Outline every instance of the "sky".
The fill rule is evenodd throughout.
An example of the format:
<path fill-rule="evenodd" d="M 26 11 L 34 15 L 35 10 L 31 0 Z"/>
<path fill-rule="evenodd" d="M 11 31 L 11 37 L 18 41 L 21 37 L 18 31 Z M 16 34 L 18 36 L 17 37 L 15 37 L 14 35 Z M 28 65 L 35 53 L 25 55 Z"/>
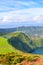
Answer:
<path fill-rule="evenodd" d="M 7 28 L 12 27 L 25 26 L 43 26 L 43 0 L 0 0 L 0 28 Z"/>

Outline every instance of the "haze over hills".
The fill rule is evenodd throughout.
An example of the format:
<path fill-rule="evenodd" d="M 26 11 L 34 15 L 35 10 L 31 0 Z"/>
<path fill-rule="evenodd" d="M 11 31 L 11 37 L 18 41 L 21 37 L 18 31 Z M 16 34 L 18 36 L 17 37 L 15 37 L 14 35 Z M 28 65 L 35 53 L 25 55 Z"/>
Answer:
<path fill-rule="evenodd" d="M 18 31 L 19 32 L 20 31 L 26 34 L 33 36 L 42 36 L 43 34 L 43 26 L 23 26 L 21 27 L 9 28 L 0 29 L 0 35 L 1 35 L 13 32 L 17 32 Z"/>
<path fill-rule="evenodd" d="M 39 22 L 31 21 L 26 22 L 28 21 L 24 22 L 19 21 L 21 22 L 16 21 L 18 22 L 12 22 L 14 21 L 10 22 L 6 23 L 6 22 L 2 24 L 1 22 L 0 24 L 0 28 L 9 28 L 10 27 L 11 28 L 16 27 L 27 26 L 43 26 L 43 22 L 37 23 Z"/>

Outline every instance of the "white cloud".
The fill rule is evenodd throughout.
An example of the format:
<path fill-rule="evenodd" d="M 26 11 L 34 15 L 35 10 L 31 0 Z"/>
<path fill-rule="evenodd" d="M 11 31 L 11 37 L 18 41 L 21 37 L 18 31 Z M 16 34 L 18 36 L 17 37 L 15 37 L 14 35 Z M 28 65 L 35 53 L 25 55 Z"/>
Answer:
<path fill-rule="evenodd" d="M 15 22 L 35 22 L 40 23 L 38 22 L 43 22 L 43 8 L 27 8 L 29 9 L 16 10 L 15 9 L 12 11 L 7 12 L 3 13 L 0 13 L 0 23 Z"/>
<path fill-rule="evenodd" d="M 32 19 L 37 22 L 39 22 L 37 23 L 43 22 L 43 16 L 36 16 Z"/>
<path fill-rule="evenodd" d="M 40 20 L 40 16 L 36 16 L 32 19 L 35 21 L 36 21 Z"/>

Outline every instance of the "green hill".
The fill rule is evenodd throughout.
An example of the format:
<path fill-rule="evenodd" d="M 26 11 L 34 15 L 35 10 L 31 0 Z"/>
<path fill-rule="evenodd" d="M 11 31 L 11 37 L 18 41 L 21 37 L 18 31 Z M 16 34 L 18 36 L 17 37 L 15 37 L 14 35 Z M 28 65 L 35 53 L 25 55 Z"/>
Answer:
<path fill-rule="evenodd" d="M 24 34 L 25 33 L 18 32 L 14 32 L 16 33 L 12 33 L 4 36 L 0 36 L 0 54 L 3 54 L 11 52 L 20 52 L 21 51 L 26 52 L 30 52 L 31 50 L 30 46 L 29 45 L 30 39 L 28 38 L 29 37 Z"/>
<path fill-rule="evenodd" d="M 31 37 L 30 37 L 21 32 L 14 32 L 16 33 L 12 33 L 2 36 L 4 37 L 0 37 L 0 42 L 1 40 L 0 44 L 1 48 L 0 49 L 1 52 L 0 53 L 13 52 L 15 52 L 16 50 L 19 51 L 17 50 L 25 52 L 30 53 L 36 49 L 36 48 L 43 47 L 43 38 L 42 37 L 38 38 L 40 37 L 33 37 L 35 36 Z"/>
<path fill-rule="evenodd" d="M 14 51 L 14 48 L 6 41 L 9 39 L 1 37 L 0 38 L 0 54 L 2 54 Z"/>
<path fill-rule="evenodd" d="M 38 38 L 40 37 L 29 37 L 23 33 L 21 32 L 14 32 L 16 33 L 12 33 L 8 35 L 12 38 L 8 39 L 8 42 L 15 48 L 24 52 L 25 52 L 29 53 L 30 51 L 30 53 L 36 49 L 36 48 L 43 47 L 43 38 L 42 37 Z M 32 38 L 33 38 L 33 39 L 32 40 Z"/>
<path fill-rule="evenodd" d="M 0 54 L 5 54 L 13 52 L 16 53 L 16 52 L 18 53 L 21 52 L 8 43 L 8 39 L 3 37 L 0 37 Z"/>
<path fill-rule="evenodd" d="M 1 54 L 11 52 L 15 52 L 17 50 L 18 51 L 19 50 L 25 52 L 31 52 L 32 50 L 32 46 L 28 43 L 30 43 L 30 39 L 28 38 L 29 37 L 24 34 L 25 33 L 18 32 L 14 32 L 16 33 L 13 33 L 0 37 L 0 52 Z"/>
<path fill-rule="evenodd" d="M 8 41 L 11 45 L 17 49 L 22 51 L 25 52 L 31 52 L 32 49 L 31 48 L 29 44 L 30 43 L 30 39 L 28 38 L 29 37 L 24 34 L 25 33 L 18 32 L 12 34 L 10 39 L 8 39 Z"/>

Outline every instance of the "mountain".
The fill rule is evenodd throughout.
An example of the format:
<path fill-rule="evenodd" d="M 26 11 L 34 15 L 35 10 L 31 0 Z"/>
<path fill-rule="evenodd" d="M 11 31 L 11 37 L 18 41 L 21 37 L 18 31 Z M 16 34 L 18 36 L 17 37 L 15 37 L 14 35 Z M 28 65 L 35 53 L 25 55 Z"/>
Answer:
<path fill-rule="evenodd" d="M 14 47 L 19 50 L 23 51 L 24 52 L 31 53 L 37 48 L 43 47 L 43 37 L 31 37 L 33 36 L 30 37 L 25 34 L 21 32 L 17 32 L 13 33 L 7 35 L 9 36 L 12 37 L 8 39 L 8 42 Z"/>
<path fill-rule="evenodd" d="M 24 26 L 20 27 L 12 28 L 0 29 L 0 35 L 3 35 L 8 33 L 17 32 L 18 31 L 19 33 L 19 31 L 31 36 L 43 36 L 43 27 L 39 26 Z"/>
<path fill-rule="evenodd" d="M 25 52 L 31 52 L 32 49 L 31 48 L 29 42 L 30 44 L 30 39 L 28 38 L 29 37 L 24 34 L 25 33 L 18 32 L 14 32 L 16 33 L 10 34 L 11 36 L 10 40 L 9 38 L 8 41 L 11 45 L 17 49 L 22 51 Z"/>
<path fill-rule="evenodd" d="M 27 37 L 24 33 L 20 32 L 14 32 L 16 33 L 11 33 L 7 35 L 3 36 L 0 36 L 0 47 L 1 45 L 0 49 L 0 53 L 4 53 L 13 52 L 16 50 L 14 49 L 20 50 L 24 52 L 30 52 L 31 48 L 30 48 L 28 43 L 30 42 L 30 38 L 29 40 L 28 35 Z"/>

